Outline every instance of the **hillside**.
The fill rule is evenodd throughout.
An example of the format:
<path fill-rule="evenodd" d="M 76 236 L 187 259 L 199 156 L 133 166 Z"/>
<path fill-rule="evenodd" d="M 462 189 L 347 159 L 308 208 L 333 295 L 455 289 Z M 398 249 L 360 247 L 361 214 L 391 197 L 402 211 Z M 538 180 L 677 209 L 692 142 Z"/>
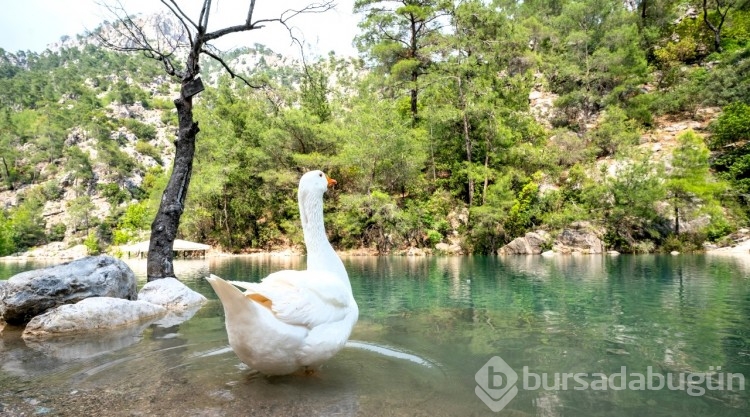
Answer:
<path fill-rule="evenodd" d="M 726 245 L 736 231 L 747 225 L 749 181 L 750 71 L 750 11 L 729 10 L 720 52 L 695 10 L 676 3 L 647 19 L 617 2 L 608 3 L 599 21 L 589 21 L 581 33 L 577 8 L 592 6 L 596 2 L 563 2 L 559 10 L 533 9 L 529 3 L 506 13 L 473 1 L 446 11 L 454 28 L 471 27 L 471 31 L 423 32 L 410 60 L 377 32 L 384 26 L 376 14 L 363 19 L 362 61 L 343 60 L 332 55 L 303 65 L 258 45 L 222 54 L 232 68 L 264 86 L 254 89 L 230 79 L 217 62 L 205 61 L 202 75 L 207 87 L 195 104 L 201 129 L 188 202 L 180 227 L 181 237 L 212 244 L 232 253 L 297 246 L 301 241 L 294 191 L 300 172 L 319 167 L 340 181 L 337 189 L 329 193 L 327 225 L 336 248 L 386 253 L 420 250 L 494 254 L 501 246 L 530 231 L 543 230 L 553 234 L 578 221 L 589 222 L 608 248 L 628 252 L 664 250 L 700 250 L 705 244 Z M 172 163 L 176 118 L 173 102 L 177 86 L 152 59 L 105 50 L 92 39 L 79 34 L 40 54 L 0 51 L 0 105 L 0 256 L 43 245 L 57 251 L 83 244 L 90 253 L 146 237 Z M 583 38 L 587 48 L 571 47 Z"/>

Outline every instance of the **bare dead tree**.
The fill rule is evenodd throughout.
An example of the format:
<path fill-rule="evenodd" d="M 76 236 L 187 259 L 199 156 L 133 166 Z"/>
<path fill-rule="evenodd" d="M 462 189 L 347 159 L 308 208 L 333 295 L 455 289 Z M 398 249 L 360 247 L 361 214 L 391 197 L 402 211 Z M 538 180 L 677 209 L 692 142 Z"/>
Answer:
<path fill-rule="evenodd" d="M 183 36 L 177 40 L 165 34 L 161 27 L 157 25 L 156 35 L 128 15 L 119 0 L 114 3 L 99 3 L 117 18 L 112 28 L 114 33 L 100 35 L 100 40 L 105 46 L 115 50 L 127 52 L 140 52 L 161 62 L 167 74 L 179 79 L 181 86 L 179 96 L 174 101 L 178 114 L 178 130 L 175 142 L 175 155 L 171 177 L 163 193 L 159 209 L 151 226 L 151 233 L 147 263 L 147 281 L 175 276 L 173 265 L 173 246 L 184 208 L 192 171 L 196 136 L 200 130 L 193 117 L 193 97 L 203 90 L 199 62 L 201 54 L 218 61 L 230 76 L 241 80 L 250 87 L 257 87 L 238 74 L 221 58 L 211 42 L 229 34 L 259 29 L 268 24 L 280 24 L 286 28 L 294 41 L 301 43 L 293 36 L 289 21 L 300 14 L 326 12 L 336 6 L 332 0 L 324 0 L 318 3 L 311 3 L 300 9 L 287 9 L 278 18 L 264 19 L 254 19 L 256 0 L 249 0 L 244 23 L 208 32 L 212 0 L 204 0 L 197 21 L 182 10 L 177 0 L 161 0 L 161 2 L 179 22 L 183 30 Z M 187 57 L 182 59 L 177 52 L 182 48 L 187 49 Z M 184 67 L 177 62 L 184 59 Z"/>
<path fill-rule="evenodd" d="M 721 31 L 729 11 L 735 4 L 736 0 L 713 0 L 713 5 L 715 9 L 715 19 L 719 20 L 716 24 L 712 22 L 709 16 L 709 11 L 710 5 L 708 0 L 703 0 L 702 4 L 703 10 L 703 18 L 705 25 L 714 33 L 714 49 L 718 52 L 722 52 L 721 41 Z"/>

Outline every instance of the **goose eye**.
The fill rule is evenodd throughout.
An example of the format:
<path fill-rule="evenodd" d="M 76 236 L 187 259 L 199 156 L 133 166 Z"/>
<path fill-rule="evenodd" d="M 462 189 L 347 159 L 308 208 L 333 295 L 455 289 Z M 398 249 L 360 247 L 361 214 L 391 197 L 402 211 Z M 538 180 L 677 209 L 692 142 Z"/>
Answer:
<path fill-rule="evenodd" d="M 319 177 L 323 177 L 323 174 L 321 173 L 320 172 Z"/>

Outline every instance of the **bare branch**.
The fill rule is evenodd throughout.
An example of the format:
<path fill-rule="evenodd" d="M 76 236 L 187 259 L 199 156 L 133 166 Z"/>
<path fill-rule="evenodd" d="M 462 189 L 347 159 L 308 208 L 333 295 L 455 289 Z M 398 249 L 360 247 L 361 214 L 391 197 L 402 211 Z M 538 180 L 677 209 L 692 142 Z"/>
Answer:
<path fill-rule="evenodd" d="M 251 24 L 254 26 L 263 23 L 280 23 L 286 25 L 286 22 L 300 14 L 323 13 L 333 9 L 336 5 L 332 0 L 321 3 L 313 3 L 299 10 L 293 9 L 288 9 L 283 12 L 279 18 L 271 19 L 262 19 Z"/>
<path fill-rule="evenodd" d="M 330 0 L 322 3 L 313 3 L 299 10 L 289 9 L 283 12 L 279 18 L 267 19 L 262 19 L 255 21 L 247 21 L 242 25 L 237 25 L 221 29 L 210 33 L 206 33 L 204 38 L 206 42 L 231 33 L 234 33 L 263 28 L 265 23 L 279 23 L 286 26 L 287 22 L 291 19 L 300 14 L 315 13 L 322 13 L 333 9 L 335 6 L 334 0 Z M 248 11 L 248 18 L 252 17 L 253 10 Z M 252 8 L 254 5 L 254 0 L 250 2 Z"/>
<path fill-rule="evenodd" d="M 184 14 L 177 4 L 172 0 L 168 4 L 165 0 L 161 0 L 162 4 L 164 4 L 180 22 L 183 26 L 188 37 L 191 47 L 194 45 L 192 33 L 186 22 L 186 21 L 193 25 L 193 26 L 197 32 L 198 28 L 192 20 Z"/>
<path fill-rule="evenodd" d="M 252 88 L 257 89 L 262 88 L 262 86 L 255 85 L 242 76 L 235 73 L 227 63 L 220 57 L 214 53 L 204 48 L 200 52 L 207 55 L 220 63 L 224 68 L 228 72 L 232 78 L 237 78 L 241 80 L 248 86 Z"/>
<path fill-rule="evenodd" d="M 197 30 L 199 26 L 194 23 L 181 9 L 175 0 L 169 0 L 169 3 L 167 3 L 167 0 L 161 0 L 161 3 L 170 9 L 175 16 L 179 18 L 184 25 L 186 20 L 188 22 Z M 186 25 L 186 31 L 190 32 L 188 27 Z"/>
<path fill-rule="evenodd" d="M 199 22 L 200 25 L 199 32 L 203 33 L 207 30 L 208 24 L 211 5 L 211 0 L 204 0 L 204 3 L 200 13 Z"/>
<path fill-rule="evenodd" d="M 247 25 L 251 25 L 253 12 L 254 12 L 255 4 L 255 0 L 251 0 L 249 8 L 247 15 L 246 22 L 245 24 Z"/>

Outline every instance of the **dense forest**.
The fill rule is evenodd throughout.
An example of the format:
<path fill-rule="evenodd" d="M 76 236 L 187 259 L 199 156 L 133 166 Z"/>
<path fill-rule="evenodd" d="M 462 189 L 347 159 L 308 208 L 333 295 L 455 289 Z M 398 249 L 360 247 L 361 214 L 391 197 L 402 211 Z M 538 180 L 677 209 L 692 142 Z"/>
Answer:
<path fill-rule="evenodd" d="M 207 88 L 196 100 L 196 117 L 200 124 L 193 177 L 180 229 L 181 237 L 237 252 L 301 245 L 295 190 L 301 172 L 321 168 L 339 182 L 328 194 L 326 221 L 332 243 L 339 249 L 365 248 L 382 254 L 449 243 L 468 253 L 491 253 L 525 232 L 542 229 L 553 233 L 577 221 L 587 221 L 598 230 L 608 249 L 630 252 L 700 249 L 705 241 L 718 242 L 748 223 L 750 198 L 750 0 L 579 0 L 515 1 L 356 0 L 355 10 L 361 16 L 358 59 L 343 59 L 334 53 L 301 63 L 284 59 L 259 45 L 225 53 L 223 57 L 260 87 L 252 88 L 229 77 L 218 65 L 202 65 Z M 81 35 L 63 40 L 61 48 L 40 53 L 0 51 L 0 256 L 51 242 L 85 243 L 91 252 L 146 238 L 171 166 L 176 117 L 172 101 L 178 83 L 165 75 L 156 60 L 102 49 L 94 40 Z M 681 130 L 675 139 L 663 141 L 653 132 L 674 120 L 701 127 Z"/>

